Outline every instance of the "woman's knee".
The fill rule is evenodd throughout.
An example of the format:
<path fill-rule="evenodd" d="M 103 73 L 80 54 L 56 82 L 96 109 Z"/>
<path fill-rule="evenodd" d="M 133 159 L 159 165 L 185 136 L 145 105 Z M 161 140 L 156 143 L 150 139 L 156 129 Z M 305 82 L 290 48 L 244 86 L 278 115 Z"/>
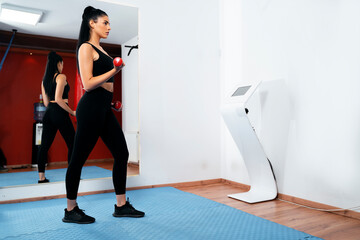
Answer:
<path fill-rule="evenodd" d="M 127 148 L 122 148 L 124 149 L 118 150 L 115 152 L 113 157 L 117 160 L 118 159 L 119 161 L 123 161 L 127 163 L 129 156 L 129 152 Z"/>

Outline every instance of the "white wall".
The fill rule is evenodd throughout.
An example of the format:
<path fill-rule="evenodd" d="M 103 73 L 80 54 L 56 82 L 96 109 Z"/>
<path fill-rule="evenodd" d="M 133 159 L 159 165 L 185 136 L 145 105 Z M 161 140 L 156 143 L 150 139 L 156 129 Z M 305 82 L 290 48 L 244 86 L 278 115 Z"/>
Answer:
<path fill-rule="evenodd" d="M 242 26 L 240 23 L 242 22 L 241 7 L 241 1 L 233 0 L 224 1 L 220 1 L 220 17 L 219 15 L 220 28 L 221 62 L 220 66 L 221 90 L 221 104 L 224 104 L 226 95 L 233 89 L 235 85 L 241 82 L 242 76 Z M 222 162 L 221 171 L 221 177 L 227 179 L 243 183 L 248 183 L 248 175 L 241 154 L 237 148 L 228 130 L 223 121 L 221 121 Z"/>
<path fill-rule="evenodd" d="M 254 82 L 260 80 L 265 81 L 260 90 L 258 96 L 261 100 L 261 130 L 259 134 L 265 150 L 273 164 L 280 193 L 286 194 L 339 207 L 347 208 L 359 205 L 360 193 L 360 124 L 360 15 L 360 2 L 355 0 L 340 1 L 286 0 L 221 0 L 221 45 L 222 51 L 221 66 L 221 80 L 222 98 L 232 84 L 247 81 Z M 247 174 L 240 155 L 222 122 L 222 176 L 231 180 L 249 184 Z M 228 42 L 238 45 L 234 48 L 229 47 Z"/>
<path fill-rule="evenodd" d="M 139 62 L 138 53 L 138 49 L 132 49 L 130 54 L 128 57 L 129 48 L 124 46 L 134 46 L 138 45 L 138 38 L 137 36 L 133 38 L 122 44 L 122 58 L 126 66 L 121 70 L 122 78 L 122 100 L 123 108 L 122 112 L 123 120 L 123 130 L 126 132 L 135 132 L 139 131 L 139 87 L 138 80 L 139 71 L 138 60 Z"/>
<path fill-rule="evenodd" d="M 134 46 L 138 45 L 138 35 L 122 44 L 122 58 L 126 66 L 121 70 L 122 78 L 122 102 L 123 106 L 122 113 L 122 123 L 123 129 L 127 144 L 129 152 L 129 162 L 135 163 L 139 163 L 139 105 L 139 81 L 138 77 L 139 73 L 138 58 L 138 49 L 132 49 L 129 56 L 128 54 L 131 48 L 125 47 L 126 46 Z"/>
<path fill-rule="evenodd" d="M 140 135 L 140 175 L 128 179 L 128 187 L 219 178 L 220 174 L 220 121 L 219 104 L 220 100 L 219 69 L 219 23 L 218 0 L 199 0 L 195 1 L 187 0 L 156 0 L 152 1 L 144 0 L 114 0 L 113 2 L 139 7 L 139 103 Z"/>

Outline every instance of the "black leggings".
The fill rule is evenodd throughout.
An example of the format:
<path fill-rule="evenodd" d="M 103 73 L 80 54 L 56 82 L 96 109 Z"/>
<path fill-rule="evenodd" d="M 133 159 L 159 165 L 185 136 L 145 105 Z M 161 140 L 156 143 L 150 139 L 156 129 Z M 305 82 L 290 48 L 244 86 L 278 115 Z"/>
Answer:
<path fill-rule="evenodd" d="M 100 87 L 99 87 L 89 92 L 85 92 L 78 104 L 76 112 L 77 122 L 77 126 L 72 156 L 66 175 L 66 184 L 67 198 L 71 200 L 76 200 L 77 196 L 80 179 L 81 171 L 84 164 L 95 145 L 100 136 L 110 151 L 114 158 L 113 172 L 112 177 L 116 195 L 125 193 L 127 173 L 127 165 L 129 153 L 123 132 L 114 114 L 111 109 L 112 93 Z"/>
<path fill-rule="evenodd" d="M 38 158 L 37 163 L 38 161 L 38 172 L 45 172 L 45 165 L 47 158 L 48 151 L 52 144 L 56 135 L 57 131 L 59 130 L 66 143 L 68 150 L 68 162 L 70 162 L 74 139 L 75 131 L 68 113 L 56 103 L 50 102 L 47 107 L 45 114 L 43 118 L 43 129 L 41 143 L 39 150 Z"/>

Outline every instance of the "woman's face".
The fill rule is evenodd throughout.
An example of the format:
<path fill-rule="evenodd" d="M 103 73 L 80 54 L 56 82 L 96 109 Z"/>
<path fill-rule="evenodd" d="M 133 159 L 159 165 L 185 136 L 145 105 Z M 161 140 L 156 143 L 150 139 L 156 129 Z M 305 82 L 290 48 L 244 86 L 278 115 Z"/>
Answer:
<path fill-rule="evenodd" d="M 57 66 L 58 68 L 58 72 L 61 73 L 62 73 L 63 69 L 63 61 L 59 61 L 61 62 L 58 62 Z"/>
<path fill-rule="evenodd" d="M 91 20 L 90 25 L 92 28 L 94 33 L 95 33 L 101 37 L 99 38 L 107 38 L 111 29 L 109 20 L 108 16 L 99 16 L 96 23 Z"/>

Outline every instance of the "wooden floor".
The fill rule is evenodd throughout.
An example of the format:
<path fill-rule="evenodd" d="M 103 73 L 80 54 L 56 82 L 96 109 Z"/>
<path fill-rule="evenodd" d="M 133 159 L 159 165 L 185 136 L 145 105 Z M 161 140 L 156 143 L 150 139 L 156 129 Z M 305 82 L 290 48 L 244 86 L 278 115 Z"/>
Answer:
<path fill-rule="evenodd" d="M 195 194 L 217 202 L 225 204 L 232 207 L 268 220 L 281 224 L 326 240 L 360 240 L 360 220 L 342 216 L 331 213 L 314 210 L 298 206 L 278 200 L 269 201 L 260 203 L 250 204 L 227 197 L 228 194 L 243 192 L 243 189 L 225 182 L 221 183 L 191 185 L 177 184 L 174 185 L 177 189 Z M 86 166 L 97 166 L 111 170 L 112 168 L 112 161 L 94 162 L 86 162 Z M 128 175 L 137 175 L 139 172 L 139 168 L 137 165 L 129 164 L 128 171 Z M 64 168 L 68 166 L 62 164 L 50 165 L 46 169 Z M 27 168 L 25 169 L 10 169 L 9 172 L 26 171 L 33 171 L 37 169 Z"/>
<path fill-rule="evenodd" d="M 295 229 L 327 240 L 360 240 L 360 220 L 350 218 L 330 213 L 313 210 L 298 206 L 278 200 L 276 200 L 260 203 L 250 204 L 226 197 L 228 194 L 237 193 L 244 191 L 239 188 L 226 183 L 217 183 L 213 184 L 194 186 L 176 187 L 177 189 L 195 194 L 227 205 L 232 207 L 257 216 Z"/>

